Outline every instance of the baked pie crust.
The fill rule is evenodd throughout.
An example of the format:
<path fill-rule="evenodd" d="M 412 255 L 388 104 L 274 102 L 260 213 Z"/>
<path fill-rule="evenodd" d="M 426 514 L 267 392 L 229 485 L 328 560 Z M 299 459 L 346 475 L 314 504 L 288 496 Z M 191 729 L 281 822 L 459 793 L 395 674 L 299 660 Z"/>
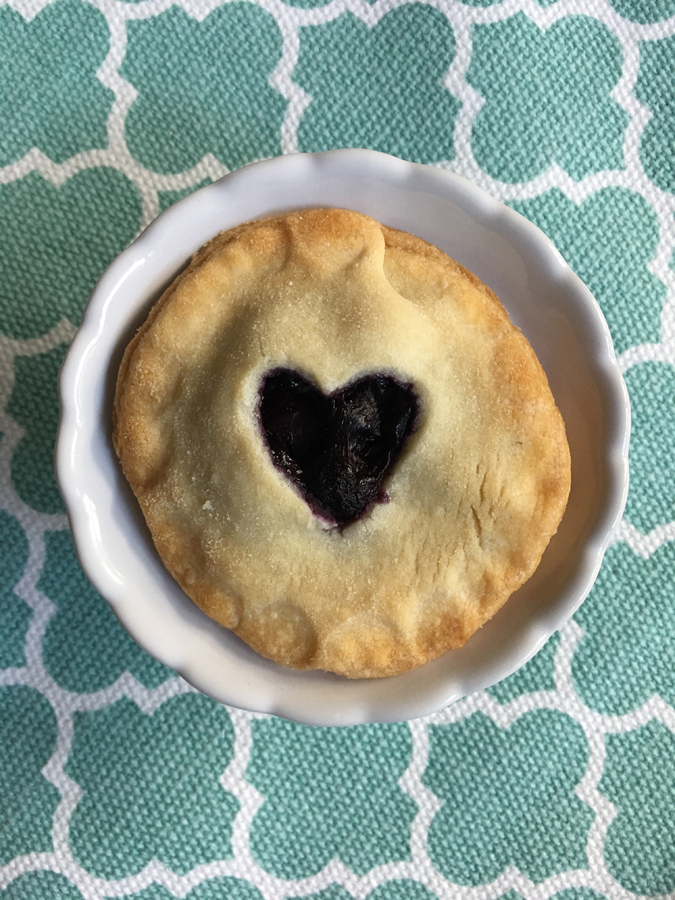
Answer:
<path fill-rule="evenodd" d="M 114 445 L 164 564 L 184 590 L 204 611 L 266 657 L 294 668 L 319 668 L 351 677 L 378 677 L 404 672 L 461 645 L 532 575 L 565 510 L 570 487 L 570 458 L 563 421 L 533 350 L 494 295 L 479 279 L 430 244 L 349 210 L 312 209 L 246 224 L 213 238 L 165 292 L 125 351 L 118 378 L 114 412 Z M 268 372 L 292 369 L 315 383 L 327 395 L 370 373 L 383 373 L 414 387 L 420 405 L 415 427 L 383 484 L 386 494 L 355 521 L 339 528 L 314 512 L 300 490 L 273 461 L 260 423 L 260 387 Z"/>

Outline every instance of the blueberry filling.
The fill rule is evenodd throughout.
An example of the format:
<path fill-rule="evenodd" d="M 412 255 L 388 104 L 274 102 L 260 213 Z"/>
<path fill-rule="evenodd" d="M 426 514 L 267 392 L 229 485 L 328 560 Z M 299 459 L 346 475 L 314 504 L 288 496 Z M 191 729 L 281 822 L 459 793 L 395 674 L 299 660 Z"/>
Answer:
<path fill-rule="evenodd" d="M 381 483 L 400 455 L 407 438 L 415 429 L 419 411 L 419 401 L 411 384 L 402 383 L 391 376 L 377 373 L 365 376 L 326 396 L 316 385 L 296 371 L 280 368 L 267 372 L 260 387 L 259 411 L 263 434 L 274 463 L 298 489 L 314 513 L 341 527 L 355 522 L 376 503 L 388 500 Z"/>

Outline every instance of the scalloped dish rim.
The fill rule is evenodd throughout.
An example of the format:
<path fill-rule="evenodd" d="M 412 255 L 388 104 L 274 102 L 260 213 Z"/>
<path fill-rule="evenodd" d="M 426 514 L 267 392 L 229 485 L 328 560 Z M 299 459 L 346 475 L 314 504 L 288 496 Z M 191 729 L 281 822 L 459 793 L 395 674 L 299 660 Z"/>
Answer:
<path fill-rule="evenodd" d="M 595 299 L 538 227 L 467 180 L 439 168 L 412 163 L 369 150 L 340 150 L 278 157 L 244 167 L 186 197 L 160 215 L 111 263 L 95 288 L 59 376 L 61 414 L 56 446 L 56 471 L 82 569 L 126 629 L 141 646 L 204 693 L 227 705 L 259 713 L 272 713 L 304 724 L 339 725 L 397 721 L 430 714 L 517 671 L 574 612 L 592 588 L 605 552 L 622 517 L 628 489 L 629 400 L 604 317 Z M 458 224 L 448 242 L 458 242 L 481 263 L 482 240 L 491 252 L 484 255 L 486 269 L 504 260 L 504 280 L 527 291 L 539 281 L 549 289 L 542 307 L 524 305 L 515 320 L 527 334 L 528 314 L 545 351 L 544 369 L 558 379 L 583 446 L 594 437 L 587 428 L 603 429 L 589 460 L 573 449 L 580 480 L 596 490 L 595 507 L 577 515 L 586 530 L 547 575 L 545 599 L 540 585 L 531 588 L 536 601 L 531 608 L 516 604 L 511 618 L 501 610 L 459 651 L 452 651 L 412 672 L 390 678 L 352 681 L 323 672 L 288 670 L 263 658 L 198 610 L 163 569 L 113 452 L 109 416 L 111 385 L 122 341 L 140 323 L 139 315 L 206 239 L 238 223 L 287 209 L 313 206 L 353 207 L 380 220 L 389 211 L 386 224 L 416 233 L 448 234 L 447 222 Z M 584 363 L 576 385 L 565 386 L 568 345 Z M 558 322 L 555 338 L 544 332 Z M 601 423 L 583 428 L 599 415 Z"/>

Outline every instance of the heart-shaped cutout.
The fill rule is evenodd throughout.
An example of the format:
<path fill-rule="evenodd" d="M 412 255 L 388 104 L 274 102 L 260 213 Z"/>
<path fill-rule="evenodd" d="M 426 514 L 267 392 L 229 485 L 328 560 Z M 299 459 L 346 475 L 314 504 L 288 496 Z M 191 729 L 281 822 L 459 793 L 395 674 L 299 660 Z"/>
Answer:
<path fill-rule="evenodd" d="M 259 413 L 264 437 L 274 463 L 298 489 L 315 514 L 341 527 L 356 521 L 377 502 L 387 501 L 381 484 L 399 456 L 407 439 L 415 429 L 419 412 L 419 401 L 413 386 L 388 375 L 378 373 L 367 375 L 326 396 L 315 383 L 291 369 L 279 368 L 265 374 L 260 389 Z"/>

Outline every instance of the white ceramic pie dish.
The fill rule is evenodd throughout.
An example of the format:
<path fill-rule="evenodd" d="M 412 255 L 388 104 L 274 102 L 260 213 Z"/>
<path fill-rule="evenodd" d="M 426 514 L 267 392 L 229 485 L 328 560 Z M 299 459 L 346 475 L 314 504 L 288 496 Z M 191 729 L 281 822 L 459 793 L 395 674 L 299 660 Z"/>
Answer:
<path fill-rule="evenodd" d="M 628 482 L 629 403 L 605 320 L 594 298 L 541 231 L 474 185 L 452 174 L 366 150 L 345 150 L 313 155 L 285 156 L 249 166 L 189 196 L 162 214 L 105 272 L 93 294 L 60 374 L 61 419 L 56 450 L 56 469 L 82 567 L 129 633 L 147 650 L 209 696 L 234 707 L 275 714 L 307 724 L 336 725 L 402 720 L 429 714 L 462 697 L 497 682 L 522 666 L 578 607 L 590 589 L 625 504 Z M 160 562 L 134 497 L 123 476 L 111 443 L 111 409 L 117 370 L 125 346 L 154 301 L 194 252 L 215 234 L 248 220 L 309 206 L 349 207 L 432 242 L 479 276 L 499 297 L 537 352 L 565 421 L 572 455 L 572 493 L 561 527 L 546 551 L 537 572 L 465 646 L 402 676 L 371 680 L 350 680 L 326 673 L 288 670 L 259 656 L 233 634 L 211 620 L 188 599 Z"/>

